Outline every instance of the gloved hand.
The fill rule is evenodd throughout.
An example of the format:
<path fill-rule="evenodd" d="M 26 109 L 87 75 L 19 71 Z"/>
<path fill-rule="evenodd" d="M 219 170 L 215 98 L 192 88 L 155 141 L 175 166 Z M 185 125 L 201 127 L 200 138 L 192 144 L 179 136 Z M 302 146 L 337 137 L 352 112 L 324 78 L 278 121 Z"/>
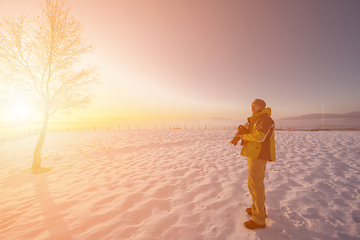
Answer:
<path fill-rule="evenodd" d="M 230 142 L 231 143 L 235 146 L 237 145 L 238 141 L 243 140 L 242 135 L 243 135 L 249 132 L 247 128 L 245 126 L 241 125 L 240 124 L 237 128 L 238 131 L 234 137 Z"/>

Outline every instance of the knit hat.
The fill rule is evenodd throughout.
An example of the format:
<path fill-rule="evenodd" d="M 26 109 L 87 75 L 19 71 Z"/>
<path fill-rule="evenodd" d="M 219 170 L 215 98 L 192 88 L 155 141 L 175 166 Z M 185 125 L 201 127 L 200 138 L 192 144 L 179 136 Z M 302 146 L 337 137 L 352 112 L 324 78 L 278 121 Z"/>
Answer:
<path fill-rule="evenodd" d="M 264 100 L 260 99 L 255 99 L 252 104 L 258 105 L 259 107 L 264 108 L 266 107 L 266 104 Z"/>

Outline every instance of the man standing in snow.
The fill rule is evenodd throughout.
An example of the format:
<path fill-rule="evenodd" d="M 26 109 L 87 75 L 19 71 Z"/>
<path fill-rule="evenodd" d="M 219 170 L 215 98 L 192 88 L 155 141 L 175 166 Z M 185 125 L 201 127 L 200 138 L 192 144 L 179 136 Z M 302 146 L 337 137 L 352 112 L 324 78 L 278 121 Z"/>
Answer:
<path fill-rule="evenodd" d="M 267 107 L 265 102 L 260 99 L 255 99 L 251 106 L 253 116 L 248 118 L 248 122 L 244 126 L 247 130 L 244 135 L 244 131 L 240 131 L 236 136 L 237 139 L 241 140 L 243 147 L 241 151 L 241 155 L 246 156 L 249 170 L 248 179 L 248 186 L 250 194 L 251 194 L 253 203 L 252 208 L 247 208 L 246 212 L 253 217 L 251 220 L 245 222 L 244 226 L 249 229 L 265 228 L 266 209 L 265 208 L 265 189 L 264 182 L 266 165 L 267 161 L 275 161 L 276 159 L 274 133 L 274 122 L 271 116 L 271 108 Z"/>

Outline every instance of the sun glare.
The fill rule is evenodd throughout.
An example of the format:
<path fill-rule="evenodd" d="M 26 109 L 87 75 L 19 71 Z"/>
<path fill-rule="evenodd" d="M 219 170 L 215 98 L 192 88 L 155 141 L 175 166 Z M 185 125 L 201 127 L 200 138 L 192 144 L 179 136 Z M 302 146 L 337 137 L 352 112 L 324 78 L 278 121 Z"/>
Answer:
<path fill-rule="evenodd" d="M 31 109 L 30 107 L 25 101 L 21 100 L 16 100 L 14 101 L 9 103 L 7 107 L 7 114 L 9 119 L 12 120 L 28 120 L 29 116 L 30 118 Z"/>

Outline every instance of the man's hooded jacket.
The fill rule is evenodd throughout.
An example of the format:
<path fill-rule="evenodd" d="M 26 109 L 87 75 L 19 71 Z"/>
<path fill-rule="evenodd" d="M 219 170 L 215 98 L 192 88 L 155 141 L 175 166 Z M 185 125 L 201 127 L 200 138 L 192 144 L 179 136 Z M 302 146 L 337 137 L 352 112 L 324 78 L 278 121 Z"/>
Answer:
<path fill-rule="evenodd" d="M 274 129 L 275 125 L 273 120 L 271 117 L 271 108 L 268 107 L 261 111 L 248 118 L 248 123 L 246 124 L 249 131 L 249 133 L 243 135 L 244 145 L 241 151 L 241 155 L 246 156 L 252 158 L 262 159 L 270 161 L 276 161 L 275 143 L 274 134 Z"/>

